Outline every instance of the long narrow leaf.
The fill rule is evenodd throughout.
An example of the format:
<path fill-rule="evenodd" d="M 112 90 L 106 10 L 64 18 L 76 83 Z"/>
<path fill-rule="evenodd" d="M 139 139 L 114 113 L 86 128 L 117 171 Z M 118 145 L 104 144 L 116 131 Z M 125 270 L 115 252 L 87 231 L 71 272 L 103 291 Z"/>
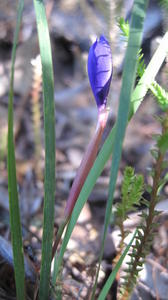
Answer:
<path fill-rule="evenodd" d="M 137 229 L 134 234 L 129 243 L 125 249 L 119 260 L 114 269 L 109 276 L 98 298 L 98 300 L 104 300 L 106 297 L 116 277 L 117 273 L 119 270 L 121 266 L 123 261 L 127 254 L 133 242 L 137 232 Z"/>
<path fill-rule="evenodd" d="M 69 240 L 78 218 L 80 213 L 92 190 L 106 163 L 110 157 L 112 153 L 114 142 L 115 129 L 116 127 L 114 126 L 107 138 L 88 176 L 82 189 L 75 206 L 66 231 L 61 247 L 59 257 L 57 263 L 57 273 L 58 275 L 59 268 L 62 262 L 63 256 L 67 246 Z M 130 110 L 129 117 L 130 121 L 137 110 L 144 98 L 148 90 L 148 88 L 153 81 L 159 70 L 167 54 L 168 50 L 168 31 L 164 36 L 157 50 L 147 68 L 144 74 L 138 83 L 132 95 L 131 100 Z"/>
<path fill-rule="evenodd" d="M 49 286 L 50 276 L 51 262 L 52 244 L 53 236 L 54 214 L 55 185 L 55 120 L 54 97 L 54 88 L 53 71 L 50 40 L 47 21 L 46 17 L 45 8 L 42 0 L 34 0 L 34 4 L 35 8 L 37 25 L 40 50 L 41 60 L 42 64 L 43 82 L 44 111 L 44 119 L 45 141 L 45 182 L 44 187 L 45 191 L 44 200 L 44 209 L 43 213 L 44 215 L 43 230 L 42 253 L 42 260 L 40 278 L 39 300 L 45 300 L 49 299 Z"/>
<path fill-rule="evenodd" d="M 11 231 L 11 235 L 13 252 L 14 264 L 16 291 L 17 299 L 21 300 L 25 299 L 25 279 L 24 264 L 23 247 L 22 242 L 21 223 L 20 218 L 19 203 L 17 187 L 16 168 L 15 153 L 15 149 L 13 131 L 13 101 L 14 93 L 13 95 L 14 75 L 14 69 L 16 54 L 16 50 L 21 22 L 22 14 L 24 5 L 24 1 L 20 0 L 18 6 L 17 18 L 17 22 L 15 31 L 14 38 L 12 53 L 12 61 L 10 83 L 9 97 L 8 112 L 8 181 L 9 203 L 10 223 Z"/>

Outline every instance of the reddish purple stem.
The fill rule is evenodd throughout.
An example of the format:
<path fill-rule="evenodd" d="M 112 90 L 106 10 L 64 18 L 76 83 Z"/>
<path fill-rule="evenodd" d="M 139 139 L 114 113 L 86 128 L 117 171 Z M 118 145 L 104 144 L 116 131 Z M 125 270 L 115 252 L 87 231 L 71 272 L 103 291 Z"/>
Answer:
<path fill-rule="evenodd" d="M 99 116 L 96 130 L 94 135 L 87 148 L 75 178 L 70 191 L 65 210 L 65 217 L 69 217 L 70 216 L 72 212 L 79 195 L 81 190 L 90 170 L 91 169 L 96 158 L 99 146 L 106 123 L 108 114 L 107 109 L 103 109 L 105 110 L 99 111 Z"/>
<path fill-rule="evenodd" d="M 66 206 L 64 214 L 65 217 L 59 229 L 53 245 L 52 252 L 52 259 L 54 256 L 56 251 L 62 235 L 63 231 L 65 227 L 68 222 L 74 207 L 79 195 L 81 190 L 90 170 L 91 169 L 96 158 L 99 146 L 102 136 L 106 123 L 108 115 L 108 111 L 106 108 L 102 108 L 104 109 L 99 110 L 98 121 L 96 130 L 94 135 L 91 141 L 88 146 L 78 170 L 69 195 Z"/>

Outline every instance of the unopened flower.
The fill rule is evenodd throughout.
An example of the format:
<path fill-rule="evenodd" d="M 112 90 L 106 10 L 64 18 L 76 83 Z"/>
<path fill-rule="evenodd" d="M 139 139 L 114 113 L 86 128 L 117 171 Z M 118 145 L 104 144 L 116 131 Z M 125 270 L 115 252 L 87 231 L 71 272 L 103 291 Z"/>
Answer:
<path fill-rule="evenodd" d="M 54 257 L 55 253 L 61 237 L 61 235 L 71 215 L 75 205 L 85 181 L 95 161 L 101 140 L 104 129 L 106 125 L 108 114 L 108 109 L 106 108 L 107 98 L 109 90 L 112 77 L 112 57 L 110 47 L 108 41 L 101 35 L 99 42 L 98 40 L 91 46 L 88 57 L 88 73 L 91 86 L 98 108 L 98 115 L 97 126 L 94 134 L 90 142 L 87 147 L 73 183 L 68 197 L 66 205 L 64 214 L 64 218 L 54 242 L 52 252 L 52 257 Z"/>
<path fill-rule="evenodd" d="M 112 61 L 112 56 L 110 46 L 108 42 L 105 38 L 104 36 L 101 36 L 99 40 L 96 40 L 89 50 L 88 61 L 88 74 L 90 82 L 91 87 L 98 107 L 99 111 L 105 108 L 106 107 L 107 99 L 108 94 L 112 77 L 113 70 Z"/>

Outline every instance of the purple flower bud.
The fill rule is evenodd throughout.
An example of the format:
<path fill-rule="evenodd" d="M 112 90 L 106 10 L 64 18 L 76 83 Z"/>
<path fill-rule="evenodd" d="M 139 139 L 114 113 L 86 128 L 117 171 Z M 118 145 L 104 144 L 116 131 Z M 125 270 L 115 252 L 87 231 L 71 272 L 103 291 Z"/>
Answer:
<path fill-rule="evenodd" d="M 101 36 L 99 42 L 97 39 L 95 42 L 91 47 L 89 51 L 88 60 L 88 74 L 90 82 L 91 87 L 97 104 L 99 110 L 105 108 L 109 91 L 111 81 L 112 77 L 113 68 L 112 63 L 112 56 L 110 46 L 108 42 L 105 38 L 104 36 Z"/>

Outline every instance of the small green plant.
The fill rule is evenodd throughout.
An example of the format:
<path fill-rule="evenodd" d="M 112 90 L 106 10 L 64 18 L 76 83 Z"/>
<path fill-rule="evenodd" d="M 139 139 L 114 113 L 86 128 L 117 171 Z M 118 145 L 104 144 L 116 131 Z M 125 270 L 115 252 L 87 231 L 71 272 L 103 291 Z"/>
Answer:
<path fill-rule="evenodd" d="M 126 273 L 123 284 L 121 288 L 121 295 L 120 299 L 124 300 L 129 298 L 134 287 L 136 283 L 139 272 L 142 268 L 146 257 L 150 250 L 151 244 L 153 240 L 154 232 L 158 224 L 155 221 L 155 217 L 158 216 L 158 211 L 155 210 L 156 205 L 160 199 L 159 194 L 161 189 L 160 188 L 162 184 L 162 176 L 163 172 L 167 166 L 164 161 L 166 153 L 168 150 L 168 124 L 167 111 L 160 121 L 162 129 L 161 135 L 157 137 L 157 141 L 155 149 L 151 152 L 155 161 L 151 172 L 152 180 L 153 181 L 151 186 L 147 186 L 148 192 L 150 192 L 150 202 L 143 198 L 142 202 L 146 207 L 147 211 L 143 211 L 140 215 L 142 220 L 140 225 L 138 227 L 137 233 L 135 237 L 135 241 L 129 254 L 131 258 L 130 262 L 128 263 L 128 267 L 125 271 Z M 118 207 L 117 212 L 117 216 L 121 218 L 122 207 L 125 208 L 123 199 L 121 203 Z M 125 236 L 123 226 L 122 219 L 119 219 L 119 226 L 121 230 L 122 237 Z M 130 188 L 130 184 L 128 180 L 128 185 L 123 184 L 128 192 L 129 193 Z M 137 204 L 136 200 L 134 204 Z"/>
<path fill-rule="evenodd" d="M 125 270 L 126 274 L 124 278 L 124 282 L 121 287 L 120 292 L 120 299 L 124 300 L 129 298 L 134 287 L 137 281 L 138 275 L 141 270 L 144 263 L 146 255 L 149 253 L 154 234 L 154 229 L 156 229 L 155 217 L 159 213 L 154 209 L 159 199 L 159 194 L 163 185 L 167 179 L 161 177 L 167 165 L 164 160 L 168 147 L 168 94 L 155 80 L 150 84 L 149 89 L 154 96 L 159 106 L 165 114 L 159 119 L 162 131 L 162 132 L 156 139 L 156 147 L 151 152 L 155 162 L 151 171 L 153 182 L 151 186 L 145 186 L 143 182 L 143 178 L 141 175 L 135 176 L 132 168 L 126 166 L 122 187 L 122 200 L 120 204 L 118 204 L 116 214 L 121 234 L 121 240 L 119 248 L 119 253 L 115 260 L 115 264 L 123 249 L 124 245 L 124 240 L 127 234 L 124 229 L 123 223 L 127 216 L 127 212 L 135 209 L 134 205 L 139 205 L 141 201 L 146 206 L 147 212 L 145 210 L 140 214 L 142 219 L 141 223 L 138 227 L 134 243 L 130 252 L 131 259 L 128 263 L 128 268 Z M 142 51 L 140 49 L 138 56 L 138 62 L 137 73 L 140 78 L 143 76 L 146 68 L 144 63 Z M 119 22 L 119 25 L 123 35 L 127 39 L 129 35 L 128 23 L 127 23 L 121 18 Z M 150 201 L 141 198 L 144 189 L 147 189 L 150 195 Z"/>
<path fill-rule="evenodd" d="M 146 226 L 140 226 L 127 246 L 124 250 L 124 240 L 127 234 L 124 229 L 123 223 L 129 211 L 135 209 L 135 205 L 139 204 L 144 188 L 144 182 L 142 175 L 135 175 L 133 168 L 127 167 L 125 171 L 122 192 L 122 204 L 118 205 L 117 211 L 122 238 L 120 254 L 113 270 L 99 295 L 99 300 L 105 299 L 125 256 L 130 248 L 133 241 L 136 240 L 132 252 L 132 260 L 127 273 L 125 289 L 123 285 L 123 295 L 129 296 L 133 288 L 132 282 L 129 278 L 130 273 L 135 284 L 138 272 L 138 267 L 142 265 L 145 253 L 141 250 L 142 243 L 146 243 L 145 249 L 149 248 L 150 242 L 147 237 L 153 230 L 153 222 L 155 215 L 155 206 L 158 200 L 158 195 L 164 181 L 160 181 L 163 168 L 164 157 L 168 148 L 167 141 L 167 94 L 154 80 L 167 54 L 168 48 L 168 32 L 164 36 L 156 53 L 146 69 L 143 60 L 143 56 L 139 49 L 141 44 L 144 20 L 148 2 L 144 0 L 135 0 L 130 27 L 121 18 L 119 23 L 124 36 L 128 39 L 128 43 L 124 67 L 118 114 L 116 123 L 111 131 L 97 157 L 97 152 L 102 133 L 106 124 L 106 104 L 112 72 L 110 48 L 106 39 L 102 37 L 91 48 L 91 57 L 95 59 L 90 61 L 88 70 L 92 89 L 98 105 L 98 127 L 97 132 L 101 135 L 91 145 L 91 151 L 85 156 L 82 177 L 81 172 L 77 173 L 77 178 L 75 182 L 75 192 L 70 193 L 70 198 L 68 198 L 65 218 L 58 231 L 57 237 L 53 245 L 55 186 L 55 119 L 54 96 L 54 83 L 50 41 L 44 4 L 42 0 L 34 0 L 37 24 L 42 70 L 44 107 L 45 162 L 44 203 L 44 211 L 42 253 L 39 289 L 39 300 L 48 300 L 50 296 L 51 279 L 51 262 L 61 238 L 63 231 L 66 227 L 65 235 L 56 258 L 52 284 L 56 285 L 59 276 L 64 254 L 72 232 L 82 209 L 97 180 L 109 158 L 113 154 L 111 169 L 109 189 L 105 218 L 103 237 L 100 251 L 99 262 L 92 291 L 92 300 L 95 299 L 99 271 L 113 203 L 113 198 L 121 156 L 124 137 L 128 122 L 137 110 L 149 89 L 153 92 L 165 113 L 165 117 L 161 118 L 162 134 L 158 137 L 155 155 L 155 163 L 153 175 L 153 184 L 150 191 L 151 195 L 150 205 L 143 199 L 148 208 L 148 213 L 141 216 L 146 218 Z M 12 243 L 13 249 L 16 289 L 17 299 L 21 300 L 26 299 L 26 294 L 24 272 L 24 259 L 22 241 L 18 194 L 17 189 L 15 150 L 13 132 L 13 89 L 15 54 L 24 3 L 24 0 L 19 0 L 18 19 L 13 48 L 8 115 L 8 178 L 10 209 L 10 216 Z M 95 75 L 105 73 L 99 82 L 100 86 L 96 84 Z M 92 64 L 94 60 L 98 62 L 99 70 Z M 136 76 L 140 77 L 139 81 L 135 86 Z M 107 55 L 108 59 L 106 66 L 104 59 Z M 90 167 L 89 165 L 90 153 L 92 157 Z M 104 65 L 109 68 L 104 70 Z M 96 47 L 100 43 L 102 47 Z M 95 47 L 98 53 L 94 53 Z M 105 53 L 103 57 L 102 48 Z"/>
<path fill-rule="evenodd" d="M 144 179 L 142 175 L 135 175 L 134 171 L 132 167 L 126 167 L 124 172 L 124 176 L 121 191 L 122 198 L 121 203 L 117 204 L 116 215 L 117 220 L 116 221 L 118 226 L 119 226 L 121 234 L 121 240 L 119 248 L 120 249 L 119 254 L 122 252 L 124 245 L 124 241 L 128 233 L 124 229 L 124 222 L 128 217 L 128 213 L 137 209 L 136 205 L 137 206 L 139 206 L 140 202 L 144 189 Z"/>

